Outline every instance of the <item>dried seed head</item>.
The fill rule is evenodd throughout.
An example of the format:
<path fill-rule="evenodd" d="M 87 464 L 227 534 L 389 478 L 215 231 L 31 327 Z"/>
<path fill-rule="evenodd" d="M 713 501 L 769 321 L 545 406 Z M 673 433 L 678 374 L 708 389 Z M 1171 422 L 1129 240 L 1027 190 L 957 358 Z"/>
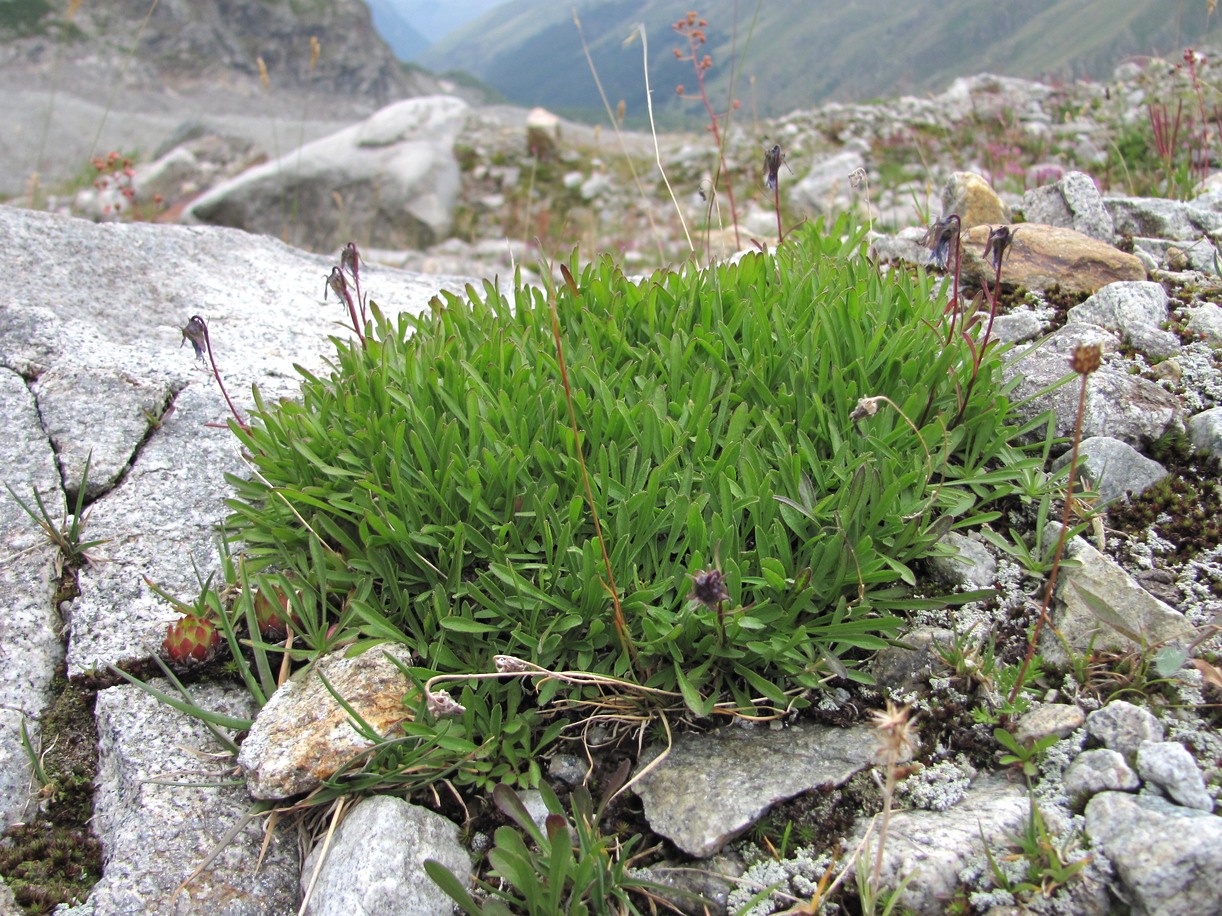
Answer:
<path fill-rule="evenodd" d="M 885 765 L 895 765 L 912 759 L 918 746 L 919 742 L 914 719 L 910 714 L 910 706 L 897 707 L 892 701 L 888 700 L 885 710 L 871 712 L 872 725 L 876 732 L 879 746 L 875 756 L 877 761 Z"/>
<path fill-rule="evenodd" d="M 503 673 L 525 673 L 531 670 L 530 666 L 520 659 L 512 656 L 502 655 L 497 655 L 494 659 L 494 663 L 498 672 Z"/>
<path fill-rule="evenodd" d="M 1087 376 L 1097 371 L 1101 366 L 1102 349 L 1100 345 L 1096 344 L 1079 344 L 1073 349 L 1070 360 L 1070 369 L 1079 375 Z"/>
<path fill-rule="evenodd" d="M 856 429 L 861 420 L 874 416 L 877 412 L 881 404 L 886 399 L 882 396 L 864 397 L 859 399 L 856 407 L 849 417 Z"/>
<path fill-rule="evenodd" d="M 724 576 L 720 570 L 714 567 L 704 570 L 692 575 L 692 589 L 688 596 L 689 600 L 697 601 L 708 607 L 714 607 L 720 603 L 731 598 L 726 588 Z"/>
<path fill-rule="evenodd" d="M 429 714 L 435 718 L 450 718 L 462 715 L 466 711 L 464 707 L 456 701 L 444 689 L 427 694 L 426 701 L 426 707 Z"/>

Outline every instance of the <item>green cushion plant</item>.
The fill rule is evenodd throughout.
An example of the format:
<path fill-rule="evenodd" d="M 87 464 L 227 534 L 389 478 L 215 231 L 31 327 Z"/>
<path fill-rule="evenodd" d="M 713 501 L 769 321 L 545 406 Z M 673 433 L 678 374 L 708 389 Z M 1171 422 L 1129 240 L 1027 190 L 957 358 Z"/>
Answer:
<path fill-rule="evenodd" d="M 550 703 L 561 693 L 577 702 L 605 696 L 608 684 L 571 687 L 558 678 L 459 678 L 461 715 L 436 721 L 426 708 L 427 678 L 494 672 L 494 656 L 507 654 L 552 671 L 582 671 L 643 686 L 637 706 L 670 705 L 691 716 L 772 715 L 802 707 L 830 676 L 864 679 L 856 664 L 897 632 L 900 611 L 940 601 L 914 594 L 915 568 L 948 529 L 989 521 L 990 502 L 1017 489 L 1046 456 L 1047 442 L 1017 444 L 1047 424 L 1016 424 L 995 347 L 981 357 L 964 334 L 946 332 L 945 301 L 928 275 L 884 270 L 866 256 L 863 231 L 844 221 L 797 231 L 779 253 L 749 253 L 735 263 L 630 279 L 608 258 L 571 272 L 571 283 L 502 293 L 492 284 L 436 299 L 429 313 L 386 318 L 375 306 L 362 340 L 339 341 L 328 375 L 305 373 L 301 400 L 257 404 L 247 428 L 234 426 L 255 473 L 235 480 L 227 535 L 258 580 L 291 596 L 304 633 L 293 651 L 304 657 L 343 641 L 403 643 L 413 652 L 411 708 L 419 741 L 444 733 L 464 756 L 454 780 L 527 784 L 538 781 L 537 755 L 567 724 Z"/>

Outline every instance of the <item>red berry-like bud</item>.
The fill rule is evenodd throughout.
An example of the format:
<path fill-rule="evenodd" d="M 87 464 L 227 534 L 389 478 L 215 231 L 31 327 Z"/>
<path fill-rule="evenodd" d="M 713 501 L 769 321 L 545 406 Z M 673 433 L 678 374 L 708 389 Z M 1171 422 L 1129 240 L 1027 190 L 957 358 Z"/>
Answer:
<path fill-rule="evenodd" d="M 171 663 L 187 667 L 194 667 L 208 662 L 215 656 L 220 644 L 220 636 L 212 620 L 192 615 L 186 615 L 168 626 L 167 634 L 163 643 L 163 652 Z"/>
<path fill-rule="evenodd" d="M 269 591 L 259 591 L 254 598 L 254 609 L 260 634 L 267 640 L 282 641 L 286 637 L 290 623 L 300 631 L 301 621 L 295 613 L 290 613 L 290 600 L 287 594 L 277 588 Z"/>

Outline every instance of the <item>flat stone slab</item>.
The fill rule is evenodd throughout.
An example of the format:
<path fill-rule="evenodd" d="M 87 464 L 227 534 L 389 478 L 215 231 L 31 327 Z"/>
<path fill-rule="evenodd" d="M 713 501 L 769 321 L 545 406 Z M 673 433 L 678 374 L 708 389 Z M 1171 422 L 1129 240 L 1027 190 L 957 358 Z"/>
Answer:
<path fill-rule="evenodd" d="M 35 403 L 24 381 L 11 371 L 0 369 L 0 464 L 6 471 L 0 483 L 0 614 L 0 830 L 22 819 L 33 786 L 29 761 L 20 739 L 23 719 L 34 742 L 38 742 L 38 719 L 48 701 L 53 671 L 64 655 L 59 635 L 63 625 L 52 605 L 56 584 L 55 562 L 58 552 L 2 484 L 6 484 L 34 509 L 33 490 L 37 489 L 57 524 L 62 518 L 64 503 L 53 455 L 41 428 Z"/>
<path fill-rule="evenodd" d="M 874 730 L 866 727 L 840 728 L 812 725 L 797 725 L 781 729 L 729 727 L 710 734 L 678 736 L 665 759 L 634 786 L 651 827 L 691 855 L 702 858 L 711 855 L 750 826 L 773 804 L 826 785 L 839 785 L 871 764 L 878 745 Z M 641 760 L 641 769 L 659 756 L 661 748 L 654 748 Z"/>
<path fill-rule="evenodd" d="M 165 705 L 132 685 L 124 685 L 99 691 L 95 708 L 99 734 L 99 768 L 94 827 L 103 845 L 104 871 L 89 898 L 96 914 L 145 913 L 244 916 L 296 913 L 298 899 L 299 863 L 295 836 L 274 831 L 258 868 L 266 819 L 255 816 L 231 838 L 227 835 L 255 807 L 242 782 L 234 778 L 232 760 L 202 723 Z M 208 685 L 192 688 L 194 698 L 204 709 L 247 718 L 254 712 L 249 696 L 241 689 Z M 223 850 L 198 876 L 186 883 L 219 845 Z"/>

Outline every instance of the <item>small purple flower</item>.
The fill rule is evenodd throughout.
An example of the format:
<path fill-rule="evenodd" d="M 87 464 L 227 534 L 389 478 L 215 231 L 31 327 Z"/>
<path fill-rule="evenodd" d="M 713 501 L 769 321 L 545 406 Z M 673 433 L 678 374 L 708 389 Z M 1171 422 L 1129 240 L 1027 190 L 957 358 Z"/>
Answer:
<path fill-rule="evenodd" d="M 189 320 L 187 324 L 182 330 L 182 343 L 191 341 L 196 357 L 203 362 L 206 350 L 206 337 L 207 331 L 205 321 L 198 315 L 194 315 Z"/>
<path fill-rule="evenodd" d="M 692 589 L 688 596 L 689 600 L 697 601 L 708 607 L 714 607 L 727 600 L 731 597 L 726 588 L 724 576 L 720 570 L 714 567 L 692 574 Z"/>
<path fill-rule="evenodd" d="M 341 253 L 340 268 L 348 272 L 353 277 L 354 281 L 359 283 L 359 255 L 356 246 L 354 242 L 349 242 L 344 248 Z"/>
<path fill-rule="evenodd" d="M 959 217 L 953 214 L 943 219 L 935 221 L 926 232 L 921 244 L 930 250 L 932 263 L 942 270 L 946 269 L 950 259 L 952 242 L 956 242 L 959 234 Z"/>
<path fill-rule="evenodd" d="M 986 259 L 990 258 L 996 272 L 1000 273 L 1003 261 L 1018 230 L 1011 230 L 1009 226 L 1003 225 L 990 230 L 982 256 Z"/>
<path fill-rule="evenodd" d="M 784 159 L 780 145 L 775 145 L 766 151 L 764 156 L 765 186 L 768 190 L 776 190 L 779 182 L 779 169 Z"/>
<path fill-rule="evenodd" d="M 327 279 L 327 285 L 324 291 L 324 300 L 327 296 L 327 289 L 334 292 L 343 304 L 349 302 L 349 296 L 346 277 L 340 267 L 334 267 Z"/>

